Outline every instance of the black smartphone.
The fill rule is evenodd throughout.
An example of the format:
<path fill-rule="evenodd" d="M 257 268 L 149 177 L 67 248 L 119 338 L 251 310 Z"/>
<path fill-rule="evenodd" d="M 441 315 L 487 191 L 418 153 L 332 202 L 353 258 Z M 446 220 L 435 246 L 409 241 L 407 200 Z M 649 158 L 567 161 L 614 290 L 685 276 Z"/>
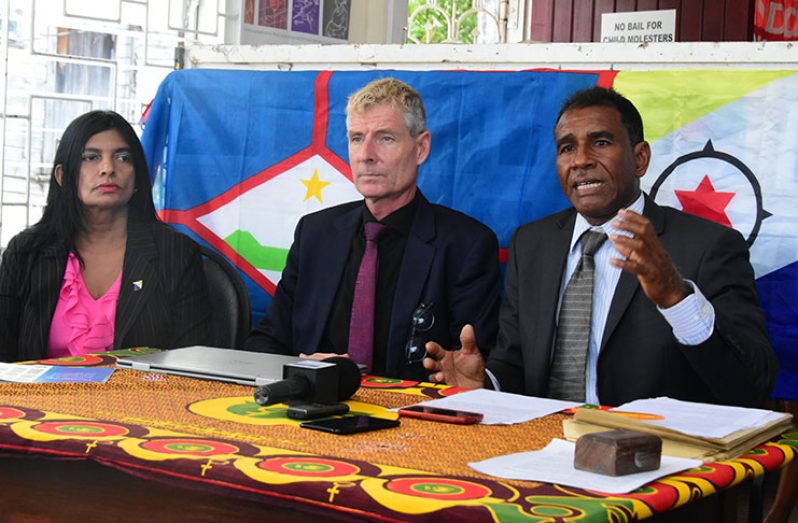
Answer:
<path fill-rule="evenodd" d="M 450 423 L 461 424 L 472 424 L 480 422 L 483 418 L 483 414 L 474 412 L 454 410 L 420 405 L 414 405 L 405 407 L 399 409 L 399 415 L 403 416 Z"/>
<path fill-rule="evenodd" d="M 346 403 L 324 404 L 305 402 L 292 402 L 288 404 L 287 417 L 294 419 L 305 419 L 307 420 L 345 414 L 349 412 L 349 407 Z"/>
<path fill-rule="evenodd" d="M 362 415 L 346 417 L 300 423 L 301 427 L 310 429 L 319 430 L 336 434 L 352 434 L 356 433 L 396 427 L 400 425 L 399 421 Z"/>

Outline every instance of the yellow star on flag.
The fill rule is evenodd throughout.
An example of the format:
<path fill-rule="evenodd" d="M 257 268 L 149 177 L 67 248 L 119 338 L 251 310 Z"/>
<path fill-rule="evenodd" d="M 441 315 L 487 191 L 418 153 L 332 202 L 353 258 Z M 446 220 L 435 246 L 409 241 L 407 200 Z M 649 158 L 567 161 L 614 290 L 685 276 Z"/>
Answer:
<path fill-rule="evenodd" d="M 322 201 L 321 190 L 332 183 L 319 180 L 318 169 L 314 169 L 314 172 L 312 178 L 308 180 L 302 178 L 301 181 L 308 189 L 303 201 L 307 201 L 310 197 L 316 197 L 321 203 Z"/>

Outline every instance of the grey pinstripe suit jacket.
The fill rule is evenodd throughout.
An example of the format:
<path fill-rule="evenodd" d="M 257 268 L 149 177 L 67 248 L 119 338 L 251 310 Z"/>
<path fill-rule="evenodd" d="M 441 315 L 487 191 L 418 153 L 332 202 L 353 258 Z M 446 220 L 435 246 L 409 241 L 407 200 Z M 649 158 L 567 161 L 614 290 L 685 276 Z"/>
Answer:
<path fill-rule="evenodd" d="M 166 349 L 210 342 L 210 305 L 198 247 L 192 240 L 162 223 L 138 223 L 131 221 L 129 225 L 122 279 L 115 320 L 114 348 L 146 346 Z M 0 362 L 46 358 L 48 336 L 65 270 L 67 251 L 59 246 L 52 244 L 33 251 L 33 233 L 26 231 L 12 239 L 0 265 Z"/>

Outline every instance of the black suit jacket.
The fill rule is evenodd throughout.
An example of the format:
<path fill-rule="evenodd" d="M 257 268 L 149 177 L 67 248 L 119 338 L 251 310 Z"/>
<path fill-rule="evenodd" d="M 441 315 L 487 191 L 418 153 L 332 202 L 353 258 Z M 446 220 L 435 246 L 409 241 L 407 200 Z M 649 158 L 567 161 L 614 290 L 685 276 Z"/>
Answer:
<path fill-rule="evenodd" d="M 646 197 L 644 214 L 650 219 L 659 238 L 683 277 L 694 282 L 713 305 L 716 316 L 713 335 L 699 346 L 683 346 L 673 336 L 671 327 L 642 290 L 635 275 L 622 272 L 612 301 L 600 348 L 597 373 L 598 396 L 602 404 L 617 405 L 634 399 L 663 396 L 687 400 L 747 406 L 761 405 L 767 397 L 775 380 L 776 362 L 767 337 L 764 318 L 758 304 L 747 246 L 739 232 L 667 207 L 660 207 Z M 562 276 L 575 221 L 575 209 L 570 209 L 518 228 L 512 239 L 506 278 L 506 296 L 500 314 L 500 335 L 487 365 L 497 378 L 503 390 L 545 397 L 547 393 L 551 354 L 556 328 L 556 314 Z"/>
<path fill-rule="evenodd" d="M 210 306 L 198 247 L 192 240 L 161 223 L 138 223 L 131 221 L 128 226 L 128 233 L 122 278 L 115 319 L 114 349 L 145 346 L 165 349 L 209 343 Z M 46 357 L 49 332 L 63 278 L 68 253 L 61 247 L 50 244 L 38 250 L 32 250 L 34 232 L 26 231 L 12 239 L 0 265 L 0 361 L 18 361 Z M 133 284 L 139 281 L 140 291 Z"/>
<path fill-rule="evenodd" d="M 492 231 L 472 218 L 442 206 L 431 204 L 421 195 L 407 241 L 394 297 L 387 345 L 386 372 L 387 376 L 419 380 L 427 376 L 420 363 L 410 366 L 406 363 L 405 348 L 410 332 L 412 313 L 422 303 L 433 304 L 434 324 L 425 337 L 447 347 L 459 346 L 459 332 L 466 323 L 472 323 L 481 346 L 492 347 L 496 336 L 499 295 L 498 243 Z M 350 250 L 350 245 L 362 220 L 363 201 L 341 205 L 304 216 L 296 227 L 294 241 L 289 253 L 286 267 L 266 315 L 246 341 L 246 349 L 285 354 L 313 353 L 318 351 Z"/>

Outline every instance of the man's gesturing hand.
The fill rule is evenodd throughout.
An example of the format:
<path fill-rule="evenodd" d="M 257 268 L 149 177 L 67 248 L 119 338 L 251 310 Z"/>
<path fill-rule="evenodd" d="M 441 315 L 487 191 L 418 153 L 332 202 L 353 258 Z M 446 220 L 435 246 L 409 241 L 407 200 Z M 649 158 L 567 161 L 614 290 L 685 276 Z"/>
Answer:
<path fill-rule="evenodd" d="M 474 330 L 471 325 L 464 325 L 460 335 L 461 349 L 454 351 L 447 351 L 435 342 L 427 342 L 426 347 L 427 355 L 423 363 L 424 367 L 431 372 L 429 379 L 433 382 L 466 388 L 483 388 L 485 381 L 485 362 L 477 346 Z"/>
<path fill-rule="evenodd" d="M 619 214 L 620 220 L 616 219 L 613 225 L 618 229 L 629 233 L 631 237 L 623 235 L 609 235 L 610 239 L 618 251 L 626 259 L 610 259 L 611 264 L 636 275 L 645 294 L 657 305 L 663 308 L 669 308 L 684 299 L 693 289 L 684 281 L 671 261 L 648 218 L 629 210 L 620 210 Z"/>

